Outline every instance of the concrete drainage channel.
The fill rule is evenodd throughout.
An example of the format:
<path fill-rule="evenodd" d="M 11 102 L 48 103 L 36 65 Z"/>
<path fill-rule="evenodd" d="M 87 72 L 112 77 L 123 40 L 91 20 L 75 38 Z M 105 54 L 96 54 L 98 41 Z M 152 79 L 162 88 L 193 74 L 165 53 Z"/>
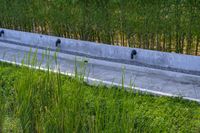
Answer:
<path fill-rule="evenodd" d="M 57 56 L 61 72 L 70 76 L 73 76 L 75 65 L 75 58 L 79 63 L 83 62 L 85 66 L 85 80 L 90 84 L 97 84 L 102 83 L 106 85 L 111 85 L 122 86 L 122 76 L 123 78 L 123 83 L 126 88 L 132 87 L 133 89 L 158 95 L 171 96 L 178 96 L 187 99 L 200 102 L 200 57 L 194 56 L 169 53 L 133 48 L 114 46 L 103 44 L 99 44 L 91 42 L 75 40 L 38 34 L 24 32 L 5 29 L 0 29 L 0 61 L 19 64 L 20 66 L 25 54 L 26 56 L 30 51 L 30 47 L 33 51 L 37 50 L 37 56 L 38 60 L 42 60 L 43 54 L 48 47 L 50 56 L 52 59 L 56 50 L 59 49 Z M 42 67 L 45 71 L 47 60 L 43 60 Z M 57 64 L 53 63 L 51 67 L 53 71 Z M 82 70 L 81 65 L 77 65 L 78 68 Z"/>

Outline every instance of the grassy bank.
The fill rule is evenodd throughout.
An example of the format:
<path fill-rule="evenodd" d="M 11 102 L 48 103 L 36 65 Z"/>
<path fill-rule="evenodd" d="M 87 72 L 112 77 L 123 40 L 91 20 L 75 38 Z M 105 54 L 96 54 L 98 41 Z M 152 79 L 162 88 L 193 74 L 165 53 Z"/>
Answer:
<path fill-rule="evenodd" d="M 62 75 L 50 72 L 46 72 L 25 68 L 27 67 L 19 67 L 3 63 L 0 63 L 0 132 L 36 132 L 83 132 L 165 132 L 193 132 L 195 133 L 200 132 L 200 105 L 197 103 L 183 100 L 177 98 L 159 97 L 137 93 L 127 92 L 121 89 L 113 88 L 107 88 L 103 86 L 98 86 L 96 87 L 88 85 L 78 78 L 72 78 Z"/>

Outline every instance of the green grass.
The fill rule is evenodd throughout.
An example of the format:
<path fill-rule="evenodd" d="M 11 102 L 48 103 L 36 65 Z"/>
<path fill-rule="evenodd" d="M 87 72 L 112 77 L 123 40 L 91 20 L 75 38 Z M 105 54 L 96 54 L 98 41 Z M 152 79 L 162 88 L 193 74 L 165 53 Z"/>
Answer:
<path fill-rule="evenodd" d="M 200 106 L 198 103 L 185 100 L 178 98 L 161 97 L 124 91 L 123 89 L 113 87 L 109 88 L 102 86 L 90 86 L 88 85 L 78 78 L 71 78 L 57 73 L 53 73 L 49 71 L 45 72 L 24 67 L 20 67 L 3 63 L 0 63 L 0 132 L 36 132 L 40 133 L 47 132 L 56 132 L 60 133 L 64 132 L 68 133 L 73 132 L 135 132 L 187 132 L 185 133 L 193 132 L 195 133 L 200 132 Z"/>

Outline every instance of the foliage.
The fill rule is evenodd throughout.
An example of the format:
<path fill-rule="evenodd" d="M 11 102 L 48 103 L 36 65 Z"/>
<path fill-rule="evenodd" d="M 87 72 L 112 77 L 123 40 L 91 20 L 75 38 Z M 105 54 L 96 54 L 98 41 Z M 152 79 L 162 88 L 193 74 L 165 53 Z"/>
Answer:
<path fill-rule="evenodd" d="M 138 132 L 200 132 L 200 107 L 198 103 L 188 101 L 177 98 L 161 97 L 144 94 L 129 92 L 119 88 L 109 88 L 102 86 L 98 86 L 96 87 L 87 85 L 78 78 L 72 78 L 62 75 L 59 73 L 53 73 L 49 71 L 45 72 L 24 67 L 17 67 L 12 65 L 1 63 L 0 72 L 0 90 L 6 90 L 9 92 L 2 96 L 6 100 L 7 106 L 4 110 L 5 113 L 0 115 L 3 119 L 3 125 L 0 125 L 3 132 L 60 132 Z"/>
<path fill-rule="evenodd" d="M 200 34 L 199 30 L 200 26 L 199 24 L 200 18 L 200 0 L 41 0 L 33 0 L 35 1 L 27 0 L 0 0 L 0 27 L 49 34 L 57 35 L 70 38 L 93 41 L 101 42 L 118 45 L 164 51 L 199 55 L 199 42 Z"/>

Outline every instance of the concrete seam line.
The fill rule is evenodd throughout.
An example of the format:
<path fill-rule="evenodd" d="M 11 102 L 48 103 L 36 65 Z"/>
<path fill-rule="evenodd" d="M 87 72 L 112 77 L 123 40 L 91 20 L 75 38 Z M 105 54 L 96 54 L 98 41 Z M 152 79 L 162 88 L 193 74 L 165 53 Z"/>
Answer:
<path fill-rule="evenodd" d="M 175 95 L 168 93 L 157 91 L 150 90 L 138 87 L 136 87 L 124 85 L 125 88 L 130 88 L 134 90 L 137 90 L 142 92 L 146 92 L 152 94 L 163 96 L 174 97 L 181 97 L 177 95 Z M 101 80 L 89 77 L 84 76 L 84 81 L 90 84 L 88 81 L 92 81 L 93 83 L 97 82 L 99 83 L 103 83 L 105 85 L 113 86 L 117 86 L 121 87 L 123 85 L 118 83 L 102 80 Z M 30 65 L 22 64 L 25 66 L 29 68 L 33 68 L 39 70 L 47 71 L 48 69 L 43 67 L 34 66 L 36 67 L 34 67 Z M 20 63 L 15 62 L 11 61 L 3 60 L 5 59 L 0 59 L 1 62 L 3 62 L 16 65 L 21 66 L 23 65 Z M 182 97 L 182 98 L 187 100 L 199 102 L 200 104 L 200 99 L 198 99 L 187 97 Z M 72 77 L 76 76 L 75 75 L 74 73 L 66 72 L 60 72 L 61 74 L 66 75 Z M 49 70 L 52 72 L 56 73 L 58 72 L 55 68 L 54 70 L 50 69 Z M 95 85 L 95 84 L 91 84 L 93 85 Z"/>

